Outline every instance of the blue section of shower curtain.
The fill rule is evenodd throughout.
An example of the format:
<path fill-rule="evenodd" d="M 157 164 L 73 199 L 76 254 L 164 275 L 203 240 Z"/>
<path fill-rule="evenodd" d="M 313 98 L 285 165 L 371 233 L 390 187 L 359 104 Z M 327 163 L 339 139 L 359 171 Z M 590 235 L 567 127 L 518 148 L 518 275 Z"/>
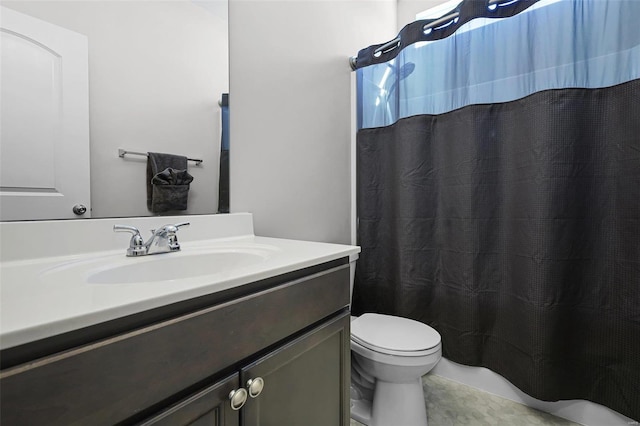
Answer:
<path fill-rule="evenodd" d="M 406 47 L 391 61 L 357 69 L 358 84 L 363 88 L 358 93 L 358 128 L 371 128 L 389 125 L 400 119 L 421 114 L 439 114 L 469 105 L 512 101 L 544 90 L 566 88 L 597 88 L 610 86 L 640 78 L 640 0 L 542 0 L 515 16 L 501 19 L 478 18 L 466 23 L 451 36 L 440 40 L 414 43 Z"/>

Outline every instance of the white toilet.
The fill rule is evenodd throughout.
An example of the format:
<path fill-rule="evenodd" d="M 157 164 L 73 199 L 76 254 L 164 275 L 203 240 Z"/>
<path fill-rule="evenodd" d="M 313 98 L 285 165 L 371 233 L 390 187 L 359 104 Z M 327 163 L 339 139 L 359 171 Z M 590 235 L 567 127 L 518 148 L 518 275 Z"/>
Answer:
<path fill-rule="evenodd" d="M 441 358 L 441 338 L 438 332 L 427 325 L 420 322 L 395 316 L 367 313 L 359 317 L 352 317 L 351 326 L 351 418 L 368 426 L 427 426 L 427 418 L 421 377 L 432 369 Z M 351 263 L 353 272 L 355 264 Z"/>

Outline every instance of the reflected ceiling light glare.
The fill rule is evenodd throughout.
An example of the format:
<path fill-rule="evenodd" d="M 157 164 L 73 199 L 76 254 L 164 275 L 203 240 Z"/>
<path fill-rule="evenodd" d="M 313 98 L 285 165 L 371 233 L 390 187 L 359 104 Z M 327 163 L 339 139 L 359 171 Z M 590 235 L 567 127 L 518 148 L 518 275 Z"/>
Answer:
<path fill-rule="evenodd" d="M 381 90 L 382 91 L 386 90 L 384 88 L 386 84 L 386 82 L 390 75 L 394 67 L 394 62 L 396 61 L 391 61 L 387 63 L 388 67 L 389 68 L 386 68 L 378 86 Z"/>
<path fill-rule="evenodd" d="M 456 18 L 442 25 L 435 28 L 436 30 L 439 29 L 445 28 L 451 25 L 451 24 L 455 24 L 457 22 L 457 18 Z"/>
<path fill-rule="evenodd" d="M 490 4 L 488 7 L 488 9 L 492 11 L 496 9 L 498 6 L 502 7 L 510 5 L 515 3 L 519 1 L 520 0 L 512 0 L 502 3 L 498 3 Z"/>

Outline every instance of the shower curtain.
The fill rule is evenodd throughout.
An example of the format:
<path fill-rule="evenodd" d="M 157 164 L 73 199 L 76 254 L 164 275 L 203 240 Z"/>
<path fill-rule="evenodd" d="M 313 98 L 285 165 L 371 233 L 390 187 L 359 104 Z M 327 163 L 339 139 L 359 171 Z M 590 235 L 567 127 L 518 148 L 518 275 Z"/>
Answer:
<path fill-rule="evenodd" d="M 633 0 L 557 0 L 490 2 L 486 0 L 465 0 L 446 19 L 417 21 L 405 27 L 394 41 L 360 50 L 357 59 L 358 112 L 357 165 L 358 244 L 363 248 L 357 265 L 353 313 L 376 312 L 403 316 L 427 323 L 441 333 L 444 357 L 459 363 L 490 368 L 533 397 L 547 401 L 581 399 L 603 404 L 633 419 L 640 420 L 640 24 L 640 2 Z"/>

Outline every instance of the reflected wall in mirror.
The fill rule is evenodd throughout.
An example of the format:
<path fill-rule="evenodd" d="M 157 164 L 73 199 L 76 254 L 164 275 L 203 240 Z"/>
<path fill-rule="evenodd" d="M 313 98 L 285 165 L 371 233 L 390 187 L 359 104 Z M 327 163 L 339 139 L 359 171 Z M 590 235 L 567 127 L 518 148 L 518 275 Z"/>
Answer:
<path fill-rule="evenodd" d="M 88 44 L 88 83 L 91 211 L 92 218 L 108 217 L 147 216 L 154 214 L 147 209 L 146 176 L 146 157 L 140 156 L 118 157 L 118 149 L 140 152 L 163 152 L 204 160 L 201 166 L 189 161 L 188 171 L 194 178 L 189 193 L 188 209 L 177 214 L 208 214 L 217 212 L 220 162 L 221 110 L 219 103 L 223 93 L 228 93 L 228 0 L 107 1 L 41 1 L 19 0 L 1 2 L 4 7 L 86 36 Z"/>

